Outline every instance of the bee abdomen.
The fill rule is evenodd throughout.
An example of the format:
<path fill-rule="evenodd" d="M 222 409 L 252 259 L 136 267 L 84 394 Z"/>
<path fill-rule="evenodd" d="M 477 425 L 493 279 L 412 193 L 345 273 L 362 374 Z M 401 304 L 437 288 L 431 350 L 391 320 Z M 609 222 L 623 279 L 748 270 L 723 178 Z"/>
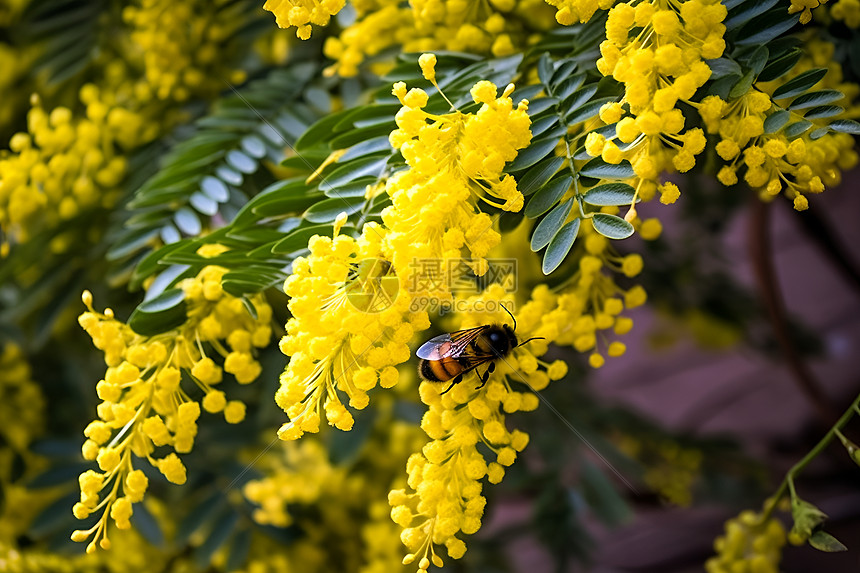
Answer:
<path fill-rule="evenodd" d="M 451 357 L 447 357 L 440 360 L 421 360 L 419 367 L 419 375 L 426 380 L 433 382 L 442 382 L 450 380 L 461 373 L 464 368 L 457 360 Z"/>

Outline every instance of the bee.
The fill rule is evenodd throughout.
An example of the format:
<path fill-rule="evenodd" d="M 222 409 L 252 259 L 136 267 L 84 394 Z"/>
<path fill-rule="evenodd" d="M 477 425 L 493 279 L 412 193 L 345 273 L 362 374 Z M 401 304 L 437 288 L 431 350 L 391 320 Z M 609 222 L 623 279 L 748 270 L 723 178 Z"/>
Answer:
<path fill-rule="evenodd" d="M 513 320 L 513 328 L 506 324 L 490 324 L 439 335 L 424 343 L 415 353 L 420 359 L 418 371 L 422 379 L 432 382 L 452 382 L 442 394 L 446 393 L 462 380 L 464 375 L 482 365 L 487 364 L 486 370 L 479 374 L 480 384 L 476 389 L 483 387 L 489 379 L 489 375 L 495 370 L 497 359 L 503 359 L 514 349 L 540 337 L 534 337 L 519 343 L 515 334 L 516 320 L 507 308 L 501 305 Z"/>

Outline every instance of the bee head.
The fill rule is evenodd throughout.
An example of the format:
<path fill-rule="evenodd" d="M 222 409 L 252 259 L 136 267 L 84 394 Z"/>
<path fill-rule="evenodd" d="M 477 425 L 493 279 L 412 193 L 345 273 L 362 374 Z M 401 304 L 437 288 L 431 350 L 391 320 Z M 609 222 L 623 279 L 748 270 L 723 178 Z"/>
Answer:
<path fill-rule="evenodd" d="M 487 341 L 498 354 L 503 355 L 507 354 L 511 349 L 517 346 L 517 339 L 513 329 L 508 324 L 503 324 L 498 328 L 490 329 L 486 336 Z"/>

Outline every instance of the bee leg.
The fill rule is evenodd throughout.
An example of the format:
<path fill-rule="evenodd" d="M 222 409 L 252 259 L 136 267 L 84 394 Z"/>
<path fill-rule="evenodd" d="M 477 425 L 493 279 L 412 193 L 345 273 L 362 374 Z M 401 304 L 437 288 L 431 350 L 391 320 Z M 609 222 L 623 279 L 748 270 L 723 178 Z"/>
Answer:
<path fill-rule="evenodd" d="M 487 382 L 489 378 L 490 373 L 492 373 L 495 369 L 495 363 L 491 362 L 488 366 L 484 373 L 480 376 L 481 384 L 475 388 L 478 389 L 482 388 Z"/>
<path fill-rule="evenodd" d="M 444 391 L 439 395 L 442 395 L 446 393 L 451 390 L 454 386 L 455 385 L 462 381 L 462 375 L 463 374 L 459 375 L 453 379 L 451 385 Z"/>

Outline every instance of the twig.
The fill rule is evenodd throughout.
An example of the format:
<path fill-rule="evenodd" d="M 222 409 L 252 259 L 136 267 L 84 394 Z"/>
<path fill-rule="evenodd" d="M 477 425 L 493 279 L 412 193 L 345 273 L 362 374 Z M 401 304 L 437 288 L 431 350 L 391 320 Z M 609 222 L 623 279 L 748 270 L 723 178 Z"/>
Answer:
<path fill-rule="evenodd" d="M 762 517 L 763 522 L 769 517 L 788 488 L 792 501 L 796 496 L 794 484 L 794 477 L 800 472 L 832 441 L 835 436 L 841 435 L 840 431 L 857 412 L 860 404 L 860 395 L 858 395 L 850 406 L 835 423 L 815 447 L 800 460 L 789 469 L 776 493 L 772 498 Z"/>

